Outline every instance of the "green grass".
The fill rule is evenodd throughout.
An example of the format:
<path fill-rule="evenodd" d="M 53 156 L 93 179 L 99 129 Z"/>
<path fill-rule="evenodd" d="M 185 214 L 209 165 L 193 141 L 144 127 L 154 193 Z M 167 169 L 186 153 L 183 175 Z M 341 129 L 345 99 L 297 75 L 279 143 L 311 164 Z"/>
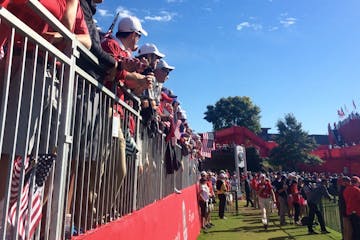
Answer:
<path fill-rule="evenodd" d="M 217 218 L 217 211 L 212 212 L 212 221 L 215 225 L 206 233 L 202 231 L 197 240 L 232 240 L 236 239 L 247 240 L 289 240 L 287 239 L 305 240 L 309 239 L 314 240 L 341 240 L 342 238 L 341 234 L 327 227 L 327 229 L 332 233 L 328 234 L 308 235 L 307 232 L 307 227 L 289 224 L 285 226 L 279 226 L 279 218 L 277 214 L 273 214 L 270 219 L 268 230 L 264 230 L 262 223 L 261 225 L 260 211 L 252 208 L 244 208 L 244 202 L 241 201 L 239 205 L 239 215 L 225 214 L 228 218 L 225 220 Z M 314 231 L 320 232 L 319 226 L 315 226 Z"/>

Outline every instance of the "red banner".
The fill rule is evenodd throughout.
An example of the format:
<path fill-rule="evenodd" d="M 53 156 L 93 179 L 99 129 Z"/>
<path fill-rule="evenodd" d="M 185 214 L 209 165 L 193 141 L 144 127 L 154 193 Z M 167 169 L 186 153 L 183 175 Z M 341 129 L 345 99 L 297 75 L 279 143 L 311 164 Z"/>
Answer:
<path fill-rule="evenodd" d="M 182 190 L 180 194 L 173 194 L 165 198 L 147 206 L 140 210 L 123 217 L 115 221 L 88 232 L 80 236 L 73 237 L 72 239 L 77 240 L 129 239 L 134 240 L 143 239 L 152 240 L 150 239 L 195 240 L 198 236 L 200 232 L 200 218 L 197 200 L 197 185 L 192 186 Z"/>

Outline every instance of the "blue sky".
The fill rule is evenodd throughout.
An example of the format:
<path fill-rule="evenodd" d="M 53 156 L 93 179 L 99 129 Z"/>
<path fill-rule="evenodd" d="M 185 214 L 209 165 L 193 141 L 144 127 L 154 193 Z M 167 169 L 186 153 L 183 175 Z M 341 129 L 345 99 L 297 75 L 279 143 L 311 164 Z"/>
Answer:
<path fill-rule="evenodd" d="M 212 131 L 212 125 L 203 119 L 207 105 L 214 105 L 221 97 L 236 96 L 249 96 L 261 110 L 261 126 L 271 128 L 270 132 L 276 132 L 276 122 L 288 113 L 293 113 L 298 121 L 302 123 L 303 129 L 311 134 L 327 134 L 327 124 L 339 121 L 337 110 L 346 106 L 349 112 L 354 110 L 352 100 L 360 109 L 360 10 L 360 0 L 199 0 L 115 1 L 105 0 L 98 8 L 96 18 L 100 27 L 107 31 L 116 12 L 121 10 L 121 15 L 134 15 L 142 20 L 142 25 L 149 35 L 140 39 L 140 46 L 145 43 L 155 43 L 161 52 L 166 54 L 165 60 L 176 68 L 170 75 L 170 79 L 165 85 L 174 90 L 187 114 L 189 125 L 198 132 Z"/>

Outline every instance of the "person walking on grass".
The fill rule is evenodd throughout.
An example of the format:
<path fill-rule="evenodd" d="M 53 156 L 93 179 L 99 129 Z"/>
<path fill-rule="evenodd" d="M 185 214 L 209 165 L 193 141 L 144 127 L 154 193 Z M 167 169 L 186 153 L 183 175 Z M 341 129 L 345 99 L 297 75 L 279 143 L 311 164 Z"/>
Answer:
<path fill-rule="evenodd" d="M 309 210 L 308 232 L 310 234 L 319 234 L 313 230 L 313 223 L 315 215 L 317 216 L 321 229 L 321 234 L 326 234 L 330 232 L 326 230 L 324 219 L 318 207 L 319 204 L 323 196 L 330 200 L 334 199 L 333 198 L 329 193 L 327 189 L 327 182 L 326 178 L 321 180 L 321 185 L 315 188 L 310 190 L 307 194 L 307 199 Z"/>
<path fill-rule="evenodd" d="M 248 177 L 245 177 L 244 181 L 245 191 L 246 199 L 246 203 L 245 207 L 248 207 L 250 202 L 252 208 L 253 206 L 254 208 L 254 204 L 251 198 L 251 189 L 250 182 Z"/>
<path fill-rule="evenodd" d="M 272 207 L 272 203 L 276 203 L 276 200 L 272 185 L 271 184 L 269 179 L 263 174 L 261 174 L 260 177 L 260 182 L 258 186 L 259 205 L 260 207 L 262 218 L 262 222 L 264 226 L 265 231 L 268 227 L 269 215 L 271 212 Z"/>

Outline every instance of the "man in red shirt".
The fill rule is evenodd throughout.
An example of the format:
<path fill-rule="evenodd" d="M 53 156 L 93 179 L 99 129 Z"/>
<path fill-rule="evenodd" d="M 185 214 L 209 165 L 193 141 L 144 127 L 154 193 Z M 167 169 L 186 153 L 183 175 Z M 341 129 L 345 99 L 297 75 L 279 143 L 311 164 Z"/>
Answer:
<path fill-rule="evenodd" d="M 251 184 L 250 182 L 251 190 L 251 194 L 252 198 L 254 201 L 254 207 L 257 208 L 259 207 L 259 204 L 257 192 L 258 182 L 258 178 L 257 174 L 253 173 L 252 175 Z"/>
<path fill-rule="evenodd" d="M 266 231 L 268 226 L 269 216 L 270 211 L 271 213 L 272 206 L 272 202 L 276 203 L 275 195 L 271 184 L 269 179 L 263 174 L 261 174 L 260 177 L 260 183 L 258 184 L 258 188 L 259 204 L 262 215 L 262 222 Z"/>
<path fill-rule="evenodd" d="M 351 217 L 350 218 L 353 230 L 353 239 L 360 239 L 360 191 L 359 187 L 360 183 L 360 178 L 354 175 L 351 179 L 351 185 L 348 185 L 345 189 L 343 193 L 344 198 L 346 207 L 346 214 Z"/>
<path fill-rule="evenodd" d="M 143 90 L 151 88 L 154 80 L 154 75 L 145 75 L 139 74 L 143 68 L 139 60 L 132 59 L 132 53 L 138 49 L 137 43 L 142 35 L 147 36 L 147 32 L 142 27 L 139 19 L 133 16 L 128 16 L 121 19 L 118 25 L 118 31 L 115 38 L 107 38 L 101 43 L 104 50 L 112 55 L 117 61 L 121 62 L 119 70 L 116 74 L 116 83 L 121 83 L 133 91 L 136 95 L 140 95 L 143 91 Z M 112 89 L 113 79 L 110 79 L 104 83 L 110 89 Z M 117 90 L 117 94 L 120 99 L 123 99 L 123 94 L 119 88 Z"/>

